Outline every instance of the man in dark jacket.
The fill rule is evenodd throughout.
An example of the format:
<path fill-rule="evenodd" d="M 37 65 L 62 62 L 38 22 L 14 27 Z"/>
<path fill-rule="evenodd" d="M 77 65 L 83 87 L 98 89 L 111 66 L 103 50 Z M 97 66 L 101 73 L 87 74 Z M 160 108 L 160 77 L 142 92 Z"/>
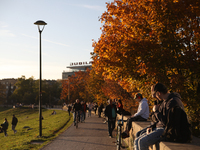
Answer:
<path fill-rule="evenodd" d="M 78 117 L 80 122 L 80 112 L 82 108 L 82 104 L 81 106 L 79 99 L 76 99 L 76 102 L 73 107 L 74 117 L 74 127 L 76 124 L 75 125 L 76 119 L 76 110 L 78 113 Z"/>
<path fill-rule="evenodd" d="M 72 107 L 69 103 L 68 108 L 68 113 L 70 117 L 70 113 L 72 108 Z"/>
<path fill-rule="evenodd" d="M 104 107 L 103 103 L 101 103 L 98 109 L 98 113 L 99 119 L 101 116 L 101 114 Z"/>
<path fill-rule="evenodd" d="M 113 104 L 111 99 L 109 100 L 108 101 L 109 105 L 106 106 L 105 111 L 105 116 L 109 117 L 108 118 L 108 127 L 109 137 L 112 138 L 112 133 L 115 127 L 116 118 L 117 114 L 116 115 L 117 112 L 116 105 Z"/>
<path fill-rule="evenodd" d="M 143 134 L 136 138 L 134 142 L 134 148 L 135 150 L 144 149 L 148 149 L 149 146 L 161 140 L 161 137 L 165 129 L 166 124 L 168 121 L 168 116 L 167 118 L 170 109 L 176 106 L 178 106 L 183 109 L 184 109 L 184 107 L 181 101 L 180 95 L 177 93 L 170 93 L 164 84 L 158 83 L 154 86 L 154 90 L 152 92 L 153 97 L 156 97 L 159 101 L 163 101 L 160 106 L 158 110 L 156 106 L 153 109 L 157 122 L 154 123 L 151 127 L 147 128 L 147 131 Z"/>
<path fill-rule="evenodd" d="M 14 131 L 14 135 L 17 131 L 16 129 L 15 131 L 15 128 L 18 122 L 18 120 L 15 116 L 14 114 L 12 120 L 12 121 L 11 125 L 12 123 L 12 130 Z"/>

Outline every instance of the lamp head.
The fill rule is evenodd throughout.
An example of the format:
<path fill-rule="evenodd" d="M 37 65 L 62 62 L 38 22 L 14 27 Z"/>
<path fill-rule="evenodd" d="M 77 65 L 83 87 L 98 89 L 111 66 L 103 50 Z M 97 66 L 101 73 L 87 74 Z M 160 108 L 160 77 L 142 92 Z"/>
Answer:
<path fill-rule="evenodd" d="M 41 20 L 36 21 L 34 24 L 37 25 L 47 25 L 47 23 Z"/>
<path fill-rule="evenodd" d="M 33 24 L 38 25 L 38 29 L 40 33 L 43 31 L 45 25 L 47 25 L 47 23 L 41 20 L 39 20 L 37 21 Z M 43 28 L 41 30 L 40 27 L 43 26 Z"/>

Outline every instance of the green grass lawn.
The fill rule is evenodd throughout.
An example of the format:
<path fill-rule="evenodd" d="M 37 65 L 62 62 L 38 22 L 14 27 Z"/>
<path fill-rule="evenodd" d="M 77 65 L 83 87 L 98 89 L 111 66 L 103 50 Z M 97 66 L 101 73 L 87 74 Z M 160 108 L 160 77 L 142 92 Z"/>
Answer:
<path fill-rule="evenodd" d="M 73 120 L 72 121 L 72 116 L 69 117 L 68 113 L 65 111 L 60 110 L 56 110 L 56 115 L 51 115 L 51 114 L 53 110 L 51 110 L 43 109 L 42 114 L 42 115 L 44 119 L 42 122 L 42 137 L 39 138 L 39 113 L 38 109 L 23 108 L 5 109 L 0 108 L 0 124 L 3 123 L 5 117 L 7 119 L 9 123 L 8 130 L 7 129 L 8 136 L 6 137 L 5 138 L 4 133 L 0 133 L 0 149 L 5 150 L 28 150 L 30 149 L 37 150 L 45 145 L 58 135 L 58 134 L 62 132 L 68 127 L 72 124 Z M 12 117 L 13 113 L 18 119 L 18 123 L 16 127 L 17 132 L 15 135 L 11 127 Z M 43 144 L 31 144 L 34 142 L 43 142 Z"/>

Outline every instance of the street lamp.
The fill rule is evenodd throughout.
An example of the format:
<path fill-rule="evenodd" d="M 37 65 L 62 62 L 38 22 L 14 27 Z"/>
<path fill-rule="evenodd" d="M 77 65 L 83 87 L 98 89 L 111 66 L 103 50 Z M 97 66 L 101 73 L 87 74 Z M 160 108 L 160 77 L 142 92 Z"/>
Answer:
<path fill-rule="evenodd" d="M 47 25 L 47 23 L 43 22 L 45 21 L 39 20 L 37 21 L 33 24 L 38 25 L 38 28 L 40 36 L 40 71 L 39 86 L 39 135 L 41 138 L 42 134 L 42 110 L 41 106 L 42 94 L 42 85 L 41 81 L 42 75 L 41 68 L 42 70 L 41 63 L 42 60 L 41 55 L 41 34 L 43 30 L 45 25 Z M 41 27 L 42 29 L 39 28 Z"/>

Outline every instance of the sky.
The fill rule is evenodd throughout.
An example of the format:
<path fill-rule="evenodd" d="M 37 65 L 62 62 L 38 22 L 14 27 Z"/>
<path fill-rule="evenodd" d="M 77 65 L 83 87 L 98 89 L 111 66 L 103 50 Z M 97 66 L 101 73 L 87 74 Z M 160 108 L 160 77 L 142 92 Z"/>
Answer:
<path fill-rule="evenodd" d="M 19 78 L 23 76 L 27 78 L 33 77 L 35 79 L 39 79 L 39 55 L 40 57 L 39 48 L 39 37 L 38 26 L 33 24 L 40 19 L 47 23 L 41 35 L 42 43 L 42 79 L 53 80 L 62 79 L 62 72 L 68 70 L 67 66 L 74 62 L 88 62 L 92 60 L 90 54 L 93 50 L 92 45 L 93 41 L 98 41 L 102 32 L 99 28 L 103 25 L 99 20 L 103 12 L 106 12 L 106 2 L 111 2 L 107 0 L 0 0 L 0 79 L 15 78 Z"/>

